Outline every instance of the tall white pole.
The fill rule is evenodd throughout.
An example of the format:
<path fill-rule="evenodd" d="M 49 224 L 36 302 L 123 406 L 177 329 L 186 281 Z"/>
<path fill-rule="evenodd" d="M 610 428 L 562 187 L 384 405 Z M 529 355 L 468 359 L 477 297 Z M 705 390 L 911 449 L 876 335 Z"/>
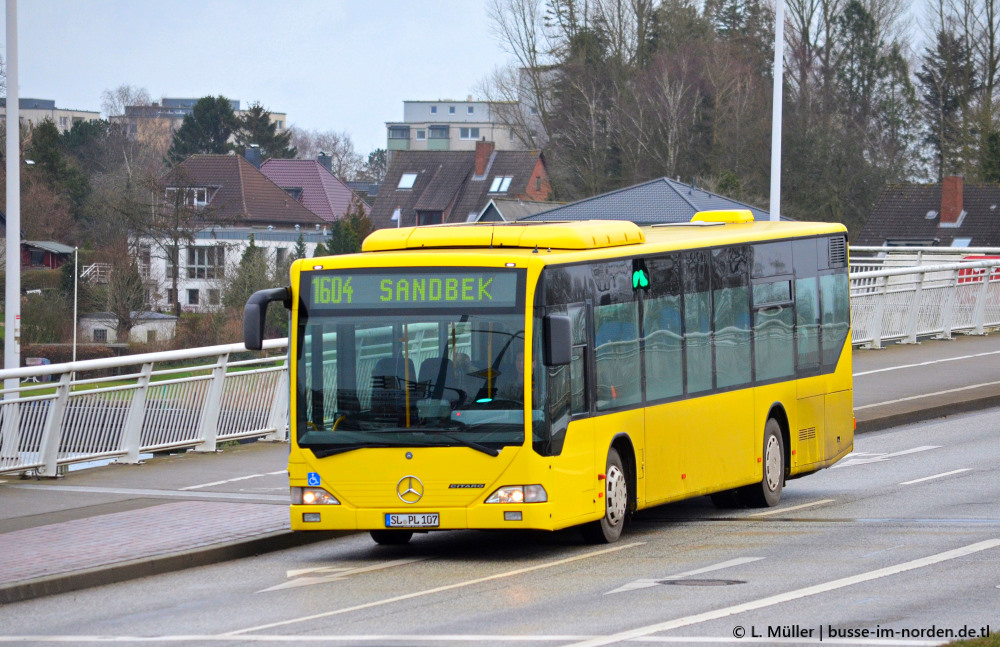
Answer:
<path fill-rule="evenodd" d="M 78 247 L 74 246 L 74 289 L 73 312 L 72 360 L 72 362 L 76 362 L 78 319 L 77 315 L 78 293 L 78 282 L 79 278 L 78 269 Z"/>
<path fill-rule="evenodd" d="M 17 0 L 6 0 L 6 44 L 7 66 L 6 135 L 6 244 L 7 250 L 5 267 L 6 271 L 5 300 L 5 369 L 17 368 L 20 364 L 20 336 L 21 332 L 20 285 L 21 256 L 20 251 L 20 166 L 19 133 L 19 103 L 17 37 Z M 20 380 L 16 378 L 5 380 L 5 389 L 16 389 Z M 6 397 L 17 397 L 17 392 L 10 392 Z"/>
<path fill-rule="evenodd" d="M 783 52 L 784 0 L 775 0 L 775 30 L 773 84 L 772 137 L 771 161 L 770 208 L 770 221 L 780 221 L 781 166 L 781 135 L 783 90 Z"/>

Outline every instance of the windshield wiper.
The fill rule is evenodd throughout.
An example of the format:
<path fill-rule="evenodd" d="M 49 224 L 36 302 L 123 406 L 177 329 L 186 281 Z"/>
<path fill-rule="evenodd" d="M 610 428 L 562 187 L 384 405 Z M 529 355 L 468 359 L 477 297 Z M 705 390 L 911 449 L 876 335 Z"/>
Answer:
<path fill-rule="evenodd" d="M 317 458 L 324 458 L 330 456 L 360 449 L 373 448 L 400 447 L 400 444 L 388 443 L 353 443 L 348 445 L 318 448 L 306 447 L 312 451 Z"/>
<path fill-rule="evenodd" d="M 444 431 L 436 431 L 416 430 L 416 432 L 426 435 L 432 434 L 437 436 L 441 436 L 447 439 L 467 447 L 494 457 L 499 455 L 501 451 L 486 446 L 476 442 L 467 440 Z"/>

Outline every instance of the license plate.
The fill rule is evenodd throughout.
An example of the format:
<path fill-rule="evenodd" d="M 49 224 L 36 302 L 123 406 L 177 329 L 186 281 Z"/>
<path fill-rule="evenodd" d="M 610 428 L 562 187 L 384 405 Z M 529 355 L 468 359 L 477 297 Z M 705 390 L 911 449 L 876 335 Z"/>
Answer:
<path fill-rule="evenodd" d="M 431 527 L 439 527 L 439 513 L 421 513 L 415 514 L 405 513 L 395 514 L 387 513 L 385 516 L 385 527 L 389 528 L 398 527 L 410 528 Z"/>

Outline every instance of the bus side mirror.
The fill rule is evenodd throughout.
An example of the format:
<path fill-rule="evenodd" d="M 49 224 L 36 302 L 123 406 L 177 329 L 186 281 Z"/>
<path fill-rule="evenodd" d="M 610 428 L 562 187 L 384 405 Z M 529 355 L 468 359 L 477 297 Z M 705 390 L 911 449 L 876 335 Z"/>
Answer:
<path fill-rule="evenodd" d="M 572 357 L 572 326 L 570 317 L 566 315 L 546 315 L 543 319 L 544 351 L 544 365 L 549 366 L 561 366 L 570 364 Z"/>
<path fill-rule="evenodd" d="M 264 326 L 268 304 L 274 301 L 282 301 L 287 309 L 291 307 L 291 287 L 284 287 L 257 291 L 249 298 L 244 310 L 243 329 L 244 344 L 248 350 L 262 350 Z"/>

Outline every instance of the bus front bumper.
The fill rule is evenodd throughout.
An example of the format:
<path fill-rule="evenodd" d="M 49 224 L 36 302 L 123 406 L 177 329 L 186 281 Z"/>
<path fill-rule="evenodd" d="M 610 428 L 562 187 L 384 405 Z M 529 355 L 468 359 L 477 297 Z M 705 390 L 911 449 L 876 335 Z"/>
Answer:
<path fill-rule="evenodd" d="M 464 508 L 413 508 L 405 505 L 383 508 L 354 508 L 343 505 L 290 505 L 291 528 L 296 531 L 319 530 L 387 530 L 386 515 L 418 515 L 439 514 L 438 526 L 408 528 L 416 531 L 460 529 L 526 529 L 555 530 L 550 502 L 515 505 L 493 504 L 480 504 Z"/>

